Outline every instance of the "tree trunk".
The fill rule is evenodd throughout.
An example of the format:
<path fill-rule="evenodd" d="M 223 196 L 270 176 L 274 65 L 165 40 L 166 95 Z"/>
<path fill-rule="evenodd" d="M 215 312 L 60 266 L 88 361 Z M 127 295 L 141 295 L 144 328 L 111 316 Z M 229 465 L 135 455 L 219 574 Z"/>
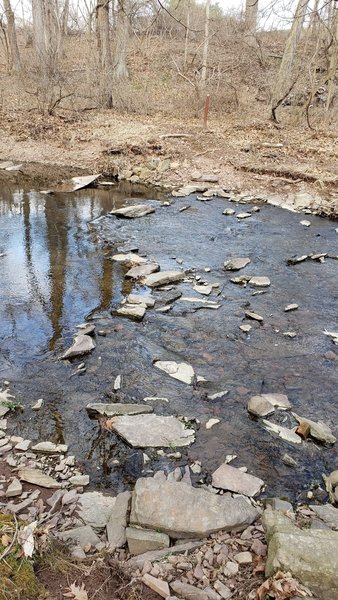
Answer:
<path fill-rule="evenodd" d="M 258 0 L 246 0 L 245 9 L 245 28 L 249 31 L 253 33 L 256 32 L 257 28 L 258 5 Z"/>
<path fill-rule="evenodd" d="M 114 74 L 114 79 L 126 79 L 129 75 L 127 65 L 127 58 L 129 38 L 129 24 L 127 0 L 118 0 L 117 5 L 117 11 L 115 35 L 116 41 L 115 45 Z"/>
<path fill-rule="evenodd" d="M 294 17 L 289 35 L 287 39 L 276 83 L 272 93 L 271 112 L 273 121 L 276 121 L 276 111 L 277 109 L 290 92 L 295 82 L 295 75 L 294 71 L 297 47 L 299 42 L 302 31 L 307 8 L 309 0 L 299 0 Z"/>
<path fill-rule="evenodd" d="M 11 6 L 10 0 L 5 0 L 3 1 L 7 23 L 8 40 L 9 52 L 9 72 L 19 72 L 21 68 L 21 64 L 20 57 L 17 40 L 15 21 L 14 13 Z"/>
<path fill-rule="evenodd" d="M 99 63 L 101 74 L 101 99 L 102 105 L 106 108 L 112 108 L 112 70 L 113 70 L 110 38 L 109 17 L 109 0 L 98 0 L 96 7 L 96 27 L 98 47 Z"/>
<path fill-rule="evenodd" d="M 208 58 L 209 36 L 209 30 L 210 8 L 210 0 L 206 0 L 205 7 L 205 23 L 204 36 L 203 53 L 202 60 L 201 79 L 202 87 L 204 87 L 206 82 L 207 69 L 208 63 Z"/>
<path fill-rule="evenodd" d="M 33 22 L 34 42 L 35 50 L 39 61 L 41 72 L 49 78 L 53 77 L 57 71 L 59 58 L 62 50 L 62 39 L 57 0 L 32 0 L 32 10 Z"/>
<path fill-rule="evenodd" d="M 67 35 L 68 22 L 69 12 L 69 4 L 70 4 L 69 0 L 65 0 L 61 16 L 61 32 L 63 36 Z"/>
<path fill-rule="evenodd" d="M 326 105 L 327 112 L 331 107 L 333 102 L 334 95 L 336 90 L 336 73 L 338 65 L 338 8 L 337 6 L 333 8 L 334 12 L 332 18 L 332 29 L 331 27 L 332 42 L 329 49 L 329 56 L 328 79 L 328 89 Z"/>
<path fill-rule="evenodd" d="M 185 37 L 184 58 L 184 66 L 186 69 L 188 53 L 189 40 L 190 20 L 190 0 L 188 0 L 187 5 L 186 24 Z"/>

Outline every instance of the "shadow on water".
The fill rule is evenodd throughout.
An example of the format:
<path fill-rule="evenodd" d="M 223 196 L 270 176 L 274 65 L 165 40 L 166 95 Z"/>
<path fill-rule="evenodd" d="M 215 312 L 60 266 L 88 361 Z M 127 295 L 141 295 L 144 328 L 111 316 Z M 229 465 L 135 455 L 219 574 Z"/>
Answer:
<path fill-rule="evenodd" d="M 221 215 L 225 207 L 240 208 L 223 200 L 202 203 L 190 198 L 191 210 L 179 211 L 187 201 L 177 199 L 167 208 L 158 202 L 156 212 L 147 218 L 130 221 L 106 217 L 111 209 L 123 206 L 127 197 L 163 200 L 163 195 L 141 187 L 120 186 L 84 190 L 71 194 L 48 195 L 6 186 L 0 190 L 0 295 L 0 378 L 11 382 L 11 390 L 26 409 L 16 420 L 10 420 L 16 432 L 35 441 L 49 440 L 68 444 L 70 453 L 75 454 L 84 472 L 90 473 L 92 485 L 120 491 L 130 486 L 143 471 L 143 451 L 130 448 L 95 420 L 90 420 L 84 407 L 90 402 L 141 402 L 145 396 L 165 396 L 170 402 L 158 402 L 153 409 L 160 414 L 182 414 L 200 421 L 195 444 L 182 451 L 182 464 L 198 458 L 209 474 L 231 453 L 238 456 L 235 466 L 245 465 L 268 483 L 270 493 L 294 493 L 336 466 L 337 448 L 327 449 L 305 442 L 300 449 L 270 435 L 246 413 L 249 396 L 263 392 L 287 393 L 296 411 L 310 418 L 323 419 L 336 431 L 338 411 L 336 403 L 337 359 L 322 329 L 337 330 L 337 260 L 327 259 L 323 265 L 310 261 L 288 268 L 285 260 L 296 254 L 327 252 L 338 255 L 337 235 L 331 222 L 311 216 L 312 226 L 306 230 L 298 224 L 302 217 L 266 205 L 245 222 Z M 111 316 L 110 312 L 134 286 L 124 278 L 124 268 L 109 259 L 121 246 L 125 251 L 135 247 L 165 268 L 178 269 L 178 263 L 216 285 L 209 299 L 220 302 L 220 310 L 196 310 L 192 305 L 178 300 L 168 314 L 149 310 L 142 324 Z M 269 276 L 273 285 L 263 294 L 253 296 L 254 290 L 233 284 L 222 268 L 223 261 L 234 256 L 249 256 L 252 264 L 244 271 Z M 86 319 L 93 319 L 104 336 L 96 336 L 96 350 L 91 355 L 68 364 L 58 359 L 71 342 L 77 326 Z M 193 389 L 158 372 L 152 365 L 155 358 L 189 362 L 208 383 Z M 264 315 L 263 325 L 251 321 L 253 328 L 248 337 L 239 330 L 247 308 Z M 151 468 L 169 470 L 179 465 L 149 450 Z M 293 472 L 281 460 L 285 451 L 299 462 Z M 179 285 L 183 296 L 196 295 L 188 282 Z M 301 306 L 296 313 L 284 313 L 284 306 L 295 301 Z M 36 413 L 29 408 L 41 396 L 44 400 L 43 409 Z M 226 389 L 228 395 L 210 402 L 207 396 Z M 221 419 L 209 432 L 204 425 L 210 417 Z M 122 374 L 122 390 L 112 390 L 116 375 Z M 81 361 L 86 362 L 86 373 L 75 372 Z M 292 340 L 282 334 L 294 330 L 298 336 Z M 290 425 L 288 415 L 281 415 L 282 424 Z"/>

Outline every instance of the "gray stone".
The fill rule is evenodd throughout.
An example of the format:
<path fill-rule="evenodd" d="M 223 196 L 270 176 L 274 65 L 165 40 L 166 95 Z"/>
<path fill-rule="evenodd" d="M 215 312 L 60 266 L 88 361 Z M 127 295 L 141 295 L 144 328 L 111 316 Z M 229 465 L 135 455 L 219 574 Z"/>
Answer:
<path fill-rule="evenodd" d="M 117 495 L 113 509 L 106 526 L 107 537 L 110 548 L 118 548 L 124 546 L 126 539 L 126 529 L 129 504 L 131 497 L 131 493 L 127 491 Z"/>
<path fill-rule="evenodd" d="M 87 525 L 86 526 L 74 528 L 60 533 L 56 534 L 58 538 L 64 541 L 71 540 L 77 543 L 83 548 L 89 544 L 93 546 L 100 542 L 100 539 L 94 531 L 91 526 Z"/>
<path fill-rule="evenodd" d="M 289 401 L 287 396 L 283 394 L 273 393 L 267 393 L 265 394 L 261 394 L 261 398 L 262 397 L 267 400 L 275 407 L 281 410 L 286 410 L 292 407 Z"/>
<path fill-rule="evenodd" d="M 227 216 L 231 216 L 235 214 L 235 210 L 231 208 L 226 208 L 223 212 L 223 214 Z"/>
<path fill-rule="evenodd" d="M 262 518 L 262 522 L 266 535 L 268 543 L 272 537 L 276 532 L 291 533 L 296 533 L 300 531 L 293 522 L 290 518 L 280 511 L 276 511 L 269 507 L 264 512 Z"/>
<path fill-rule="evenodd" d="M 9 485 L 6 491 L 6 497 L 11 498 L 9 497 L 13 497 L 20 496 L 22 492 L 22 485 L 18 479 L 14 478 L 12 482 Z"/>
<path fill-rule="evenodd" d="M 78 334 L 75 338 L 73 345 L 63 354 L 62 359 L 67 359 L 87 354 L 92 351 L 95 347 L 95 343 L 92 337 L 88 335 Z"/>
<path fill-rule="evenodd" d="M 222 583 L 221 581 L 217 580 L 216 581 L 214 585 L 215 590 L 217 591 L 224 600 L 228 600 L 232 596 L 232 592 L 229 587 Z"/>
<path fill-rule="evenodd" d="M 170 591 L 168 583 L 160 579 L 156 578 L 151 575 L 147 573 L 143 575 L 142 580 L 144 584 L 162 597 L 164 598 L 168 598 L 170 594 Z"/>
<path fill-rule="evenodd" d="M 132 294 L 132 293 L 128 295 L 127 299 L 127 303 L 132 304 L 143 304 L 147 306 L 147 308 L 153 308 L 155 304 L 155 300 L 152 296 L 148 295 L 138 294 Z"/>
<path fill-rule="evenodd" d="M 74 475 L 68 479 L 68 482 L 72 485 L 81 487 L 86 486 L 89 484 L 89 476 L 87 475 Z"/>
<path fill-rule="evenodd" d="M 116 500 L 116 497 L 106 496 L 99 492 L 94 491 L 92 492 L 87 492 L 80 495 L 78 503 L 79 508 L 78 513 L 79 518 L 86 524 L 96 528 L 105 528 L 113 511 Z"/>
<path fill-rule="evenodd" d="M 170 586 L 172 590 L 185 600 L 209 600 L 208 594 L 203 590 L 191 585 L 178 580 L 176 580 L 172 582 L 171 581 Z"/>
<path fill-rule="evenodd" d="M 184 424 L 175 417 L 171 416 L 145 415 L 126 416 L 118 416 L 112 418 L 110 424 L 113 430 L 129 443 L 132 447 L 168 447 L 173 446 L 178 447 L 191 445 L 195 438 L 195 430 L 185 428 Z"/>
<path fill-rule="evenodd" d="M 169 547 L 170 543 L 170 539 L 168 535 L 155 531 L 130 527 L 126 528 L 126 536 L 128 544 L 129 554 L 136 555 L 142 554 L 148 551 L 160 549 Z"/>
<path fill-rule="evenodd" d="M 270 540 L 266 565 L 266 576 L 270 577 L 277 571 L 289 572 L 304 585 L 317 595 L 319 600 L 325 600 L 338 597 L 338 533 L 328 530 L 313 530 L 306 532 L 299 530 L 294 533 L 276 532 Z"/>
<path fill-rule="evenodd" d="M 330 504 L 323 505 L 310 505 L 309 508 L 313 511 L 330 527 L 334 529 L 338 529 L 338 509 L 334 507 Z"/>
<path fill-rule="evenodd" d="M 263 419 L 262 423 L 265 429 L 270 432 L 276 434 L 283 439 L 288 442 L 297 444 L 301 444 L 301 438 L 295 432 L 297 428 L 289 429 L 279 425 Z"/>
<path fill-rule="evenodd" d="M 246 258 L 237 258 L 231 259 L 225 262 L 224 261 L 224 266 L 225 270 L 233 271 L 237 271 L 242 269 L 248 265 L 251 261 L 248 257 L 244 257 Z"/>
<path fill-rule="evenodd" d="M 286 306 L 285 306 L 284 310 L 285 312 L 289 312 L 294 311 L 298 309 L 298 304 L 293 303 L 295 304 L 290 304 Z"/>
<path fill-rule="evenodd" d="M 136 556 L 128 560 L 126 564 L 131 570 L 142 569 L 144 564 L 146 561 L 151 562 L 159 561 L 165 557 L 176 554 L 183 554 L 191 552 L 197 548 L 203 545 L 204 541 L 198 541 L 196 542 L 189 542 L 182 544 L 178 544 L 165 549 L 147 552 L 141 555 Z"/>
<path fill-rule="evenodd" d="M 291 503 L 280 498 L 276 497 L 277 498 L 269 498 L 265 499 L 265 504 L 266 506 L 270 506 L 274 510 L 280 511 L 285 514 L 290 514 L 288 515 L 293 516 L 293 507 Z"/>
<path fill-rule="evenodd" d="M 132 265 L 139 265 L 143 264 L 147 262 L 147 259 L 142 257 L 135 253 L 129 252 L 131 253 L 123 253 L 117 254 L 112 256 L 112 260 L 119 263 L 123 264 Z"/>
<path fill-rule="evenodd" d="M 326 445 L 333 445 L 336 441 L 336 437 L 332 433 L 331 429 L 324 423 L 319 422 L 315 422 L 309 419 L 300 416 L 293 412 L 293 415 L 299 423 L 307 423 L 310 427 L 310 435 L 315 439 Z"/>
<path fill-rule="evenodd" d="M 271 284 L 270 280 L 268 277 L 264 276 L 253 276 L 255 277 L 251 277 L 249 281 L 249 284 L 254 287 L 269 287 Z"/>
<path fill-rule="evenodd" d="M 43 399 L 41 398 L 40 400 L 39 398 L 35 404 L 31 406 L 32 410 L 36 411 L 41 409 L 40 408 L 42 407 L 43 403 Z"/>
<path fill-rule="evenodd" d="M 262 316 L 258 314 L 251 311 L 245 311 L 245 316 L 250 319 L 255 320 L 259 322 L 263 322 L 263 320 L 264 320 Z"/>
<path fill-rule="evenodd" d="M 63 444 L 55 444 L 51 442 L 47 441 L 45 442 L 41 442 L 33 446 L 32 446 L 31 450 L 35 452 L 39 452 L 49 454 L 62 454 L 67 452 L 68 448 L 68 446 Z"/>
<path fill-rule="evenodd" d="M 117 217 L 128 218 L 139 218 L 155 212 L 154 207 L 146 204 L 142 204 L 138 205 L 131 205 L 123 208 L 111 210 L 110 213 Z"/>
<path fill-rule="evenodd" d="M 256 477 L 246 473 L 226 463 L 223 463 L 212 475 L 212 485 L 215 487 L 252 497 L 259 493 L 264 484 L 264 481 Z"/>
<path fill-rule="evenodd" d="M 154 273 L 159 271 L 160 269 L 159 265 L 156 263 L 147 263 L 139 266 L 135 266 L 128 270 L 124 277 L 128 278 L 137 280 L 148 276 Z"/>
<path fill-rule="evenodd" d="M 296 467 L 297 466 L 297 462 L 291 456 L 286 453 L 285 453 L 282 458 L 282 462 L 288 466 L 292 467 Z"/>
<path fill-rule="evenodd" d="M 185 273 L 181 271 L 163 271 L 158 273 L 154 273 L 150 275 L 144 280 L 144 284 L 149 287 L 154 288 L 162 286 L 171 283 L 176 283 L 181 281 L 185 278 Z"/>
<path fill-rule="evenodd" d="M 101 415 L 111 417 L 121 415 L 129 415 L 147 413 L 153 413 L 153 407 L 147 405 L 135 404 L 125 404 L 117 403 L 113 404 L 99 403 L 94 403 L 92 404 L 88 404 L 86 407 L 87 412 L 91 415 Z"/>
<path fill-rule="evenodd" d="M 262 417 L 270 415 L 275 412 L 274 406 L 265 398 L 261 396 L 252 396 L 249 401 L 247 408 L 249 413 L 253 415 L 258 417 Z"/>
<path fill-rule="evenodd" d="M 240 552 L 234 555 L 234 561 L 235 559 L 238 564 L 251 564 L 252 562 L 252 555 L 251 553 L 247 551 L 242 551 L 244 552 Z"/>
<path fill-rule="evenodd" d="M 165 532 L 171 536 L 179 538 L 186 537 L 202 537 L 222 529 L 226 531 L 241 530 L 251 524 L 257 517 L 257 511 L 243 498 L 232 498 L 212 494 L 205 490 L 195 488 L 183 482 L 164 482 L 149 478 L 137 480 L 132 499 L 131 523 Z"/>
<path fill-rule="evenodd" d="M 15 446 L 15 450 L 20 451 L 26 452 L 31 444 L 31 440 L 23 440 L 23 441 L 16 444 Z"/>
<path fill-rule="evenodd" d="M 132 319 L 136 321 L 140 321 L 142 320 L 144 316 L 146 311 L 146 307 L 143 305 L 130 304 L 126 304 L 114 311 L 114 315 L 115 314 L 122 317 L 126 317 Z"/>
<path fill-rule="evenodd" d="M 24 481 L 38 486 L 52 489 L 56 489 L 61 487 L 61 483 L 57 482 L 56 480 L 37 469 L 31 468 L 25 468 L 18 471 L 18 477 L 20 481 Z"/>
<path fill-rule="evenodd" d="M 193 383 L 195 375 L 193 367 L 187 363 L 183 362 L 179 363 L 172 361 L 156 361 L 154 364 L 155 367 L 163 371 L 173 378 L 178 380 L 189 385 Z"/>

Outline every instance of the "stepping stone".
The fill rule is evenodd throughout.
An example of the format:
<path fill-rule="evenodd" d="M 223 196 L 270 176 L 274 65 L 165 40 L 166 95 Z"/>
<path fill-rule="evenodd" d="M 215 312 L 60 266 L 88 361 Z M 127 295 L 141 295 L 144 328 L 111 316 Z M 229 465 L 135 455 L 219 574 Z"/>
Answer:
<path fill-rule="evenodd" d="M 127 416 L 121 416 L 113 417 L 110 422 L 111 428 L 129 444 L 134 447 L 177 447 L 188 446 L 195 441 L 195 430 L 185 428 L 184 424 L 175 417 L 171 416 L 162 416 L 150 414 L 143 415 Z"/>
<path fill-rule="evenodd" d="M 118 209 L 115 209 L 109 212 L 117 217 L 124 218 L 139 218 L 155 212 L 155 208 L 149 205 L 145 204 L 138 205 L 133 205 Z"/>
<path fill-rule="evenodd" d="M 144 281 L 144 285 L 154 288 L 159 287 L 171 283 L 177 283 L 183 280 L 185 276 L 185 273 L 181 271 L 163 271 L 158 273 L 154 273 L 148 276 Z"/>
<path fill-rule="evenodd" d="M 88 335 L 78 334 L 75 338 L 73 345 L 66 351 L 62 357 L 62 359 L 68 359 L 90 353 L 95 347 L 95 343 L 92 337 Z"/>
<path fill-rule="evenodd" d="M 212 475 L 212 483 L 213 487 L 224 489 L 247 496 L 252 497 L 259 493 L 264 484 L 264 481 L 254 476 L 243 472 L 238 469 L 227 464 L 223 463 Z"/>

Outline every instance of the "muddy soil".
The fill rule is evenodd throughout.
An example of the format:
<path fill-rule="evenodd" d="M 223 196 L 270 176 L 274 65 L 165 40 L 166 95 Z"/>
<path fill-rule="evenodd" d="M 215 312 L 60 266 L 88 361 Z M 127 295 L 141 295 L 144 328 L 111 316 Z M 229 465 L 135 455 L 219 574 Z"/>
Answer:
<path fill-rule="evenodd" d="M 337 408 L 335 401 L 338 355 L 323 329 L 337 331 L 337 269 L 338 241 L 334 222 L 311 215 L 308 229 L 300 224 L 300 215 L 266 205 L 243 221 L 221 214 L 225 208 L 235 208 L 237 213 L 252 209 L 252 205 L 239 205 L 218 199 L 202 202 L 193 197 L 170 200 L 170 207 L 163 204 L 164 196 L 156 191 L 116 187 L 105 190 L 86 190 L 72 194 L 45 196 L 36 191 L 17 189 L 8 186 L 2 190 L 1 210 L 3 226 L 0 235 L 1 270 L 0 275 L 1 311 L 0 328 L 1 340 L 0 379 L 9 381 L 16 398 L 26 409 L 12 422 L 17 434 L 36 441 L 66 442 L 90 477 L 92 486 L 117 493 L 132 486 L 137 478 L 148 470 L 171 469 L 181 462 L 158 454 L 151 449 L 145 449 L 151 460 L 144 468 L 142 451 L 130 447 L 89 417 L 85 409 L 86 403 L 102 401 L 141 402 L 146 396 L 164 396 L 169 402 L 154 401 L 154 411 L 160 414 L 176 414 L 198 419 L 196 443 L 182 452 L 182 464 L 197 459 L 202 461 L 202 474 L 195 479 L 206 478 L 230 454 L 238 455 L 233 466 L 243 466 L 266 481 L 268 495 L 287 495 L 292 498 L 334 468 L 338 452 L 304 441 L 301 446 L 290 445 L 266 432 L 258 422 L 249 417 L 246 407 L 249 396 L 263 392 L 286 393 L 298 414 L 324 421 L 337 432 Z M 109 260 L 114 251 L 134 249 L 159 263 L 162 269 L 180 268 L 218 286 L 208 298 L 222 305 L 214 311 L 178 299 L 167 314 L 148 309 L 142 324 L 110 315 L 129 291 L 144 290 L 125 281 L 123 268 Z M 96 336 L 96 349 L 90 356 L 65 364 L 59 357 L 70 344 L 77 325 L 85 320 L 93 320 L 106 336 Z M 222 267 L 226 259 L 248 255 L 252 263 L 239 273 L 269 277 L 272 285 L 257 296 L 254 288 L 234 285 Z M 186 361 L 208 381 L 195 387 L 175 381 L 153 367 L 154 359 Z M 141 195 L 154 205 L 156 212 L 142 219 L 124 221 L 105 215 L 113 208 L 125 205 Z M 291 256 L 322 252 L 330 255 L 323 264 L 310 260 L 289 267 L 286 263 Z M 264 316 L 263 324 L 251 321 L 252 329 L 248 336 L 239 329 L 247 309 Z M 198 296 L 188 281 L 176 287 L 184 297 Z M 294 472 L 280 460 L 286 451 L 299 463 Z M 113 381 L 118 374 L 122 374 L 122 390 L 113 393 Z M 41 396 L 45 402 L 38 414 L 29 408 Z M 228 394 L 221 399 L 207 400 L 208 395 L 228 389 Z M 220 418 L 220 423 L 207 431 L 205 425 L 210 417 Z M 285 314 L 284 306 L 296 302 L 299 310 Z M 86 362 L 86 373 L 73 375 L 81 362 Z M 286 425 L 291 424 L 290 417 L 284 413 L 278 418 Z M 292 339 L 282 334 L 291 331 L 298 335 Z M 160 301 L 161 291 L 153 294 Z"/>

